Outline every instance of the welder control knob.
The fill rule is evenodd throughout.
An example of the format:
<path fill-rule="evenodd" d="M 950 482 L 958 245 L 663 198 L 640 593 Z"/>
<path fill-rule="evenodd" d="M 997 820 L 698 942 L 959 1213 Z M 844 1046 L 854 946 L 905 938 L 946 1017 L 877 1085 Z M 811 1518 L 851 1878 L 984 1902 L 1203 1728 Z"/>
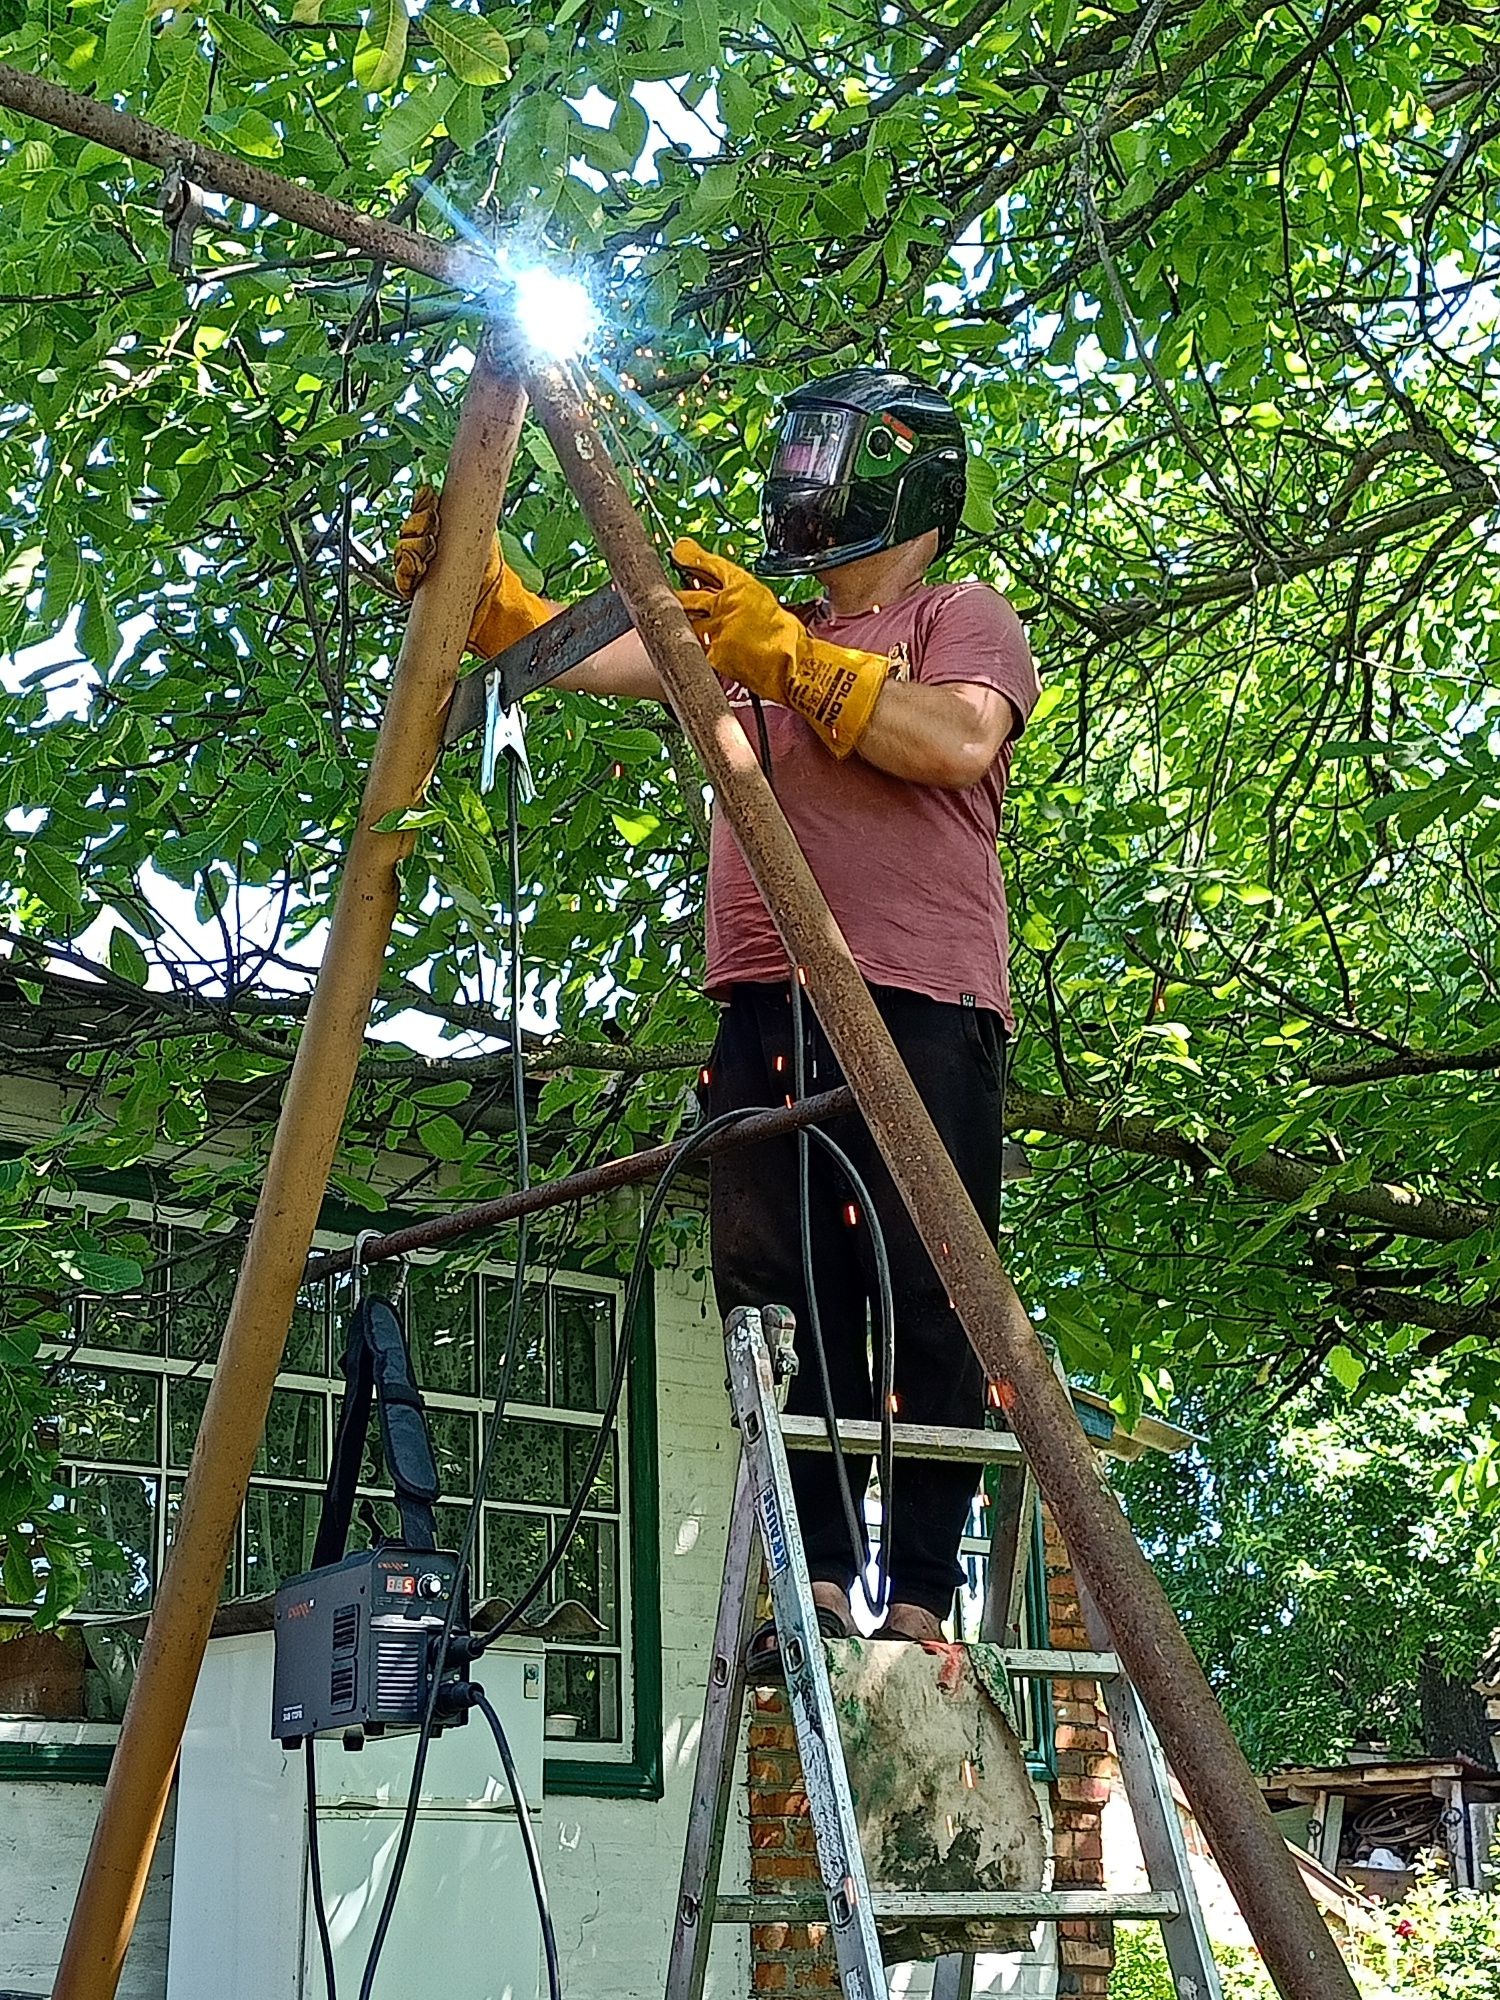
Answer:
<path fill-rule="evenodd" d="M 445 1578 L 439 1574 L 432 1571 L 419 1575 L 416 1581 L 416 1593 L 418 1597 L 431 1600 L 443 1596 L 445 1588 Z"/>

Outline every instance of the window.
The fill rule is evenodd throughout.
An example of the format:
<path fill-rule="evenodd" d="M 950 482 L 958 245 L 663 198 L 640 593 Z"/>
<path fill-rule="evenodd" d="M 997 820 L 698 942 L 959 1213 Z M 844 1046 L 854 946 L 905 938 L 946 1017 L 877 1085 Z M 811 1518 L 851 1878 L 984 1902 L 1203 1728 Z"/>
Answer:
<path fill-rule="evenodd" d="M 169 1544 L 239 1261 L 239 1248 L 182 1222 L 110 1222 L 110 1242 L 148 1267 L 148 1285 L 138 1296 L 91 1299 L 80 1304 L 73 1343 L 58 1355 L 60 1380 L 70 1388 L 62 1421 L 66 1476 L 81 1516 L 124 1549 L 124 1568 L 97 1572 L 81 1609 L 97 1614 L 136 1611 L 149 1602 Z M 474 1568 L 476 1598 L 515 1601 L 552 1549 L 599 1432 L 613 1357 L 620 1287 L 557 1271 L 524 1286 L 521 1347 L 507 1411 L 482 1498 Z M 581 1602 L 600 1629 L 549 1641 L 546 1693 L 550 1758 L 628 1764 L 633 1754 L 632 1504 L 628 1417 L 623 1410 L 578 1532 L 533 1617 L 563 1597 Z M 264 1594 L 310 1562 L 342 1393 L 343 1316 L 353 1297 L 347 1278 L 319 1283 L 300 1296 L 224 1584 L 224 1597 Z M 472 1497 L 510 1309 L 511 1275 L 501 1266 L 463 1272 L 446 1263 L 412 1261 L 401 1306 L 443 1487 L 436 1519 L 440 1544 L 456 1547 Z M 377 1419 L 372 1419 L 352 1540 L 362 1539 L 361 1522 L 396 1533 L 396 1515 L 384 1474 Z"/>
<path fill-rule="evenodd" d="M 989 1579 L 992 1513 L 998 1481 L 997 1468 L 987 1469 L 960 1547 L 960 1560 L 966 1576 L 959 1590 L 956 1632 L 965 1641 L 978 1640 Z M 1022 1676 L 1011 1681 L 1016 1703 L 1016 1723 L 1028 1764 L 1035 1776 L 1055 1777 L 1054 1708 L 1052 1682 Z M 1019 1643 L 1023 1648 L 1048 1649 L 1051 1644 L 1047 1603 L 1045 1559 L 1040 1504 L 1033 1501 L 1028 1541 L 1028 1552 L 1021 1603 Z"/>

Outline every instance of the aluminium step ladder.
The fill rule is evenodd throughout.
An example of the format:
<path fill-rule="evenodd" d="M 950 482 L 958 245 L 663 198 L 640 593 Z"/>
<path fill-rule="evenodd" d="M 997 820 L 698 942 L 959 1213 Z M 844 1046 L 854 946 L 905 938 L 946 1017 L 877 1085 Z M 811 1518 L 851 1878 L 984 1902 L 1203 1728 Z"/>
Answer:
<path fill-rule="evenodd" d="M 1100 1683 L 1150 1886 L 1135 1895 L 1086 1888 L 933 1894 L 871 1892 L 789 1478 L 786 1446 L 828 1448 L 822 1419 L 784 1415 L 779 1404 L 792 1367 L 793 1316 L 773 1306 L 736 1309 L 725 1324 L 728 1382 L 741 1449 L 667 1977 L 666 2000 L 701 2000 L 714 1925 L 827 1919 L 845 2000 L 888 2000 L 877 1921 L 1107 1918 L 1159 1922 L 1178 2000 L 1222 2000 L 1163 1753 L 1094 1607 L 1079 1588 L 1094 1651 L 1027 1649 L 1016 1644 L 1036 1486 L 1018 1442 L 1010 1432 L 894 1426 L 895 1450 L 903 1455 L 996 1465 L 1001 1469 L 981 1638 L 1000 1644 L 1012 1680 L 1091 1679 Z M 763 1557 L 822 1878 L 822 1890 L 798 1895 L 725 1895 L 719 1882 L 748 1679 L 744 1661 L 757 1598 L 758 1556 Z M 974 1955 L 955 1951 L 936 1961 L 934 2000 L 971 2000 Z M 844 1421 L 837 1428 L 844 1444 L 862 1450 L 878 1446 L 878 1424 Z"/>

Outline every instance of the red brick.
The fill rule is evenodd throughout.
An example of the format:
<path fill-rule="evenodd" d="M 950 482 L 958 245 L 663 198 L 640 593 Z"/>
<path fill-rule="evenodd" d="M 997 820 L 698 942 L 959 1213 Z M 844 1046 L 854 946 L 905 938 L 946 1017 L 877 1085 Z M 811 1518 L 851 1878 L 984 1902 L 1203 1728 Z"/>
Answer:
<path fill-rule="evenodd" d="M 1058 1790 L 1061 1797 L 1069 1802 L 1102 1805 L 1110 1798 L 1110 1784 L 1106 1778 L 1064 1775 L 1058 1779 Z"/>
<path fill-rule="evenodd" d="M 796 1749 L 795 1730 L 789 1722 L 757 1720 L 751 1723 L 749 1735 L 750 1744 L 753 1749 L 772 1749 L 795 1753 Z"/>
<path fill-rule="evenodd" d="M 1109 1738 L 1102 1728 L 1081 1723 L 1065 1722 L 1060 1724 L 1056 1731 L 1055 1741 L 1059 1752 L 1082 1752 L 1107 1753 L 1109 1749 Z"/>
<path fill-rule="evenodd" d="M 760 1856 L 756 1874 L 764 1880 L 809 1880 L 811 1872 L 805 1857 L 793 1854 L 783 1855 L 768 1854 Z"/>
<path fill-rule="evenodd" d="M 790 1983 L 788 1966 L 784 1963 L 761 1959 L 753 1966 L 752 1987 L 758 1991 L 786 1990 Z"/>

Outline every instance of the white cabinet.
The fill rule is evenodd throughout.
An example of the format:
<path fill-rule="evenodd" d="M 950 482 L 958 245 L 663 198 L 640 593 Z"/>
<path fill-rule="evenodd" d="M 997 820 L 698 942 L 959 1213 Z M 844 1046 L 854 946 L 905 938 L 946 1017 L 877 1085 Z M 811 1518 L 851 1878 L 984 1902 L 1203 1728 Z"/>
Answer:
<path fill-rule="evenodd" d="M 310 1899 L 303 1752 L 287 1753 L 270 1737 L 272 1637 L 268 1633 L 211 1641 L 190 1714 L 180 1768 L 166 2000 L 322 2000 L 324 1977 Z M 542 1981 L 540 1932 L 519 1830 L 492 1734 L 477 1712 L 464 1727 L 446 1732 L 431 1745 L 412 1844 L 376 1984 L 376 1999 L 440 1990 L 447 2000 L 537 2000 Z M 398 1842 L 416 1737 L 374 1740 L 355 1753 L 327 1741 L 317 1747 L 320 1851 L 340 1995 L 357 1995 L 367 1950 Z M 501 1716 L 536 1828 L 539 1823 L 542 1776 L 544 1663 L 541 1649 L 524 1642 L 497 1646 L 473 1670 Z"/>

